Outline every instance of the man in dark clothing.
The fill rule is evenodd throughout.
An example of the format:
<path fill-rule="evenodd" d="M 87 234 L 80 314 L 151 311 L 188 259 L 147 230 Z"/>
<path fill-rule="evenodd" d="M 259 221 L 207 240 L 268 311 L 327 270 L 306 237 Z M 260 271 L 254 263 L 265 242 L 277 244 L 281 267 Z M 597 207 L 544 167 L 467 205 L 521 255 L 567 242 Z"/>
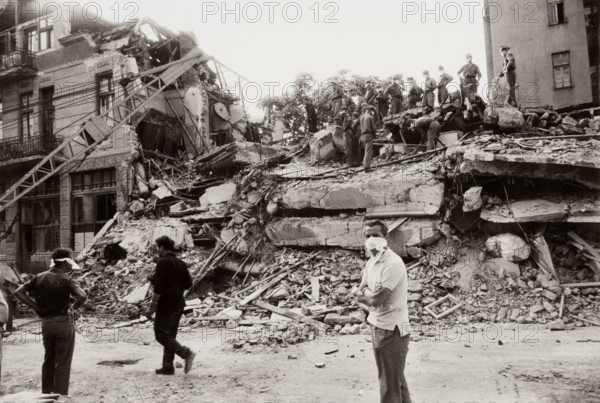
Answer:
<path fill-rule="evenodd" d="M 308 133 L 316 133 L 318 130 L 318 120 L 316 111 L 314 106 L 310 99 L 311 98 L 306 97 L 305 100 L 305 106 L 307 115 Z"/>
<path fill-rule="evenodd" d="M 68 395 L 70 372 L 74 349 L 75 339 L 74 317 L 70 309 L 70 295 L 76 299 L 71 309 L 76 310 L 85 302 L 87 296 L 77 282 L 68 275 L 69 270 L 80 268 L 71 258 L 71 250 L 58 248 L 52 254 L 52 261 L 49 270 L 38 274 L 15 291 L 15 297 L 34 310 L 42 320 L 42 333 L 45 352 L 44 361 L 42 367 L 42 393 L 57 393 L 63 395 Z M 26 294 L 31 294 L 33 300 Z"/>
<path fill-rule="evenodd" d="M 363 166 L 365 171 L 369 171 L 371 162 L 373 157 L 373 139 L 376 133 L 377 129 L 374 120 L 373 115 L 375 108 L 372 106 L 368 106 L 363 114 L 360 118 L 360 125 L 361 135 L 360 140 L 364 148 L 365 152 L 363 162 Z"/>
<path fill-rule="evenodd" d="M 502 71 L 498 77 L 506 76 L 507 81 L 510 86 L 510 94 L 508 99 L 508 103 L 513 106 L 517 106 L 515 90 L 516 80 L 516 63 L 515 59 L 513 55 L 510 51 L 510 47 L 506 46 L 502 46 L 500 49 L 500 53 L 502 54 L 503 58 L 503 67 Z"/>
<path fill-rule="evenodd" d="M 444 68 L 441 64 L 439 67 L 439 72 L 440 76 L 438 84 L 438 100 L 440 107 L 444 105 L 448 97 L 448 93 L 447 86 L 454 78 L 449 74 L 444 72 Z"/>
<path fill-rule="evenodd" d="M 357 155 L 359 152 L 359 140 L 357 136 L 355 136 L 353 129 L 353 124 L 355 123 L 350 113 L 346 112 L 344 115 L 344 118 L 342 126 L 344 143 L 346 152 L 346 161 L 349 166 L 356 166 L 357 160 Z M 359 115 L 355 111 L 354 116 Z"/>
<path fill-rule="evenodd" d="M 422 106 L 425 113 L 429 113 L 434 110 L 434 105 L 435 99 L 434 92 L 437 87 L 437 85 L 434 79 L 430 77 L 429 70 L 424 70 L 423 74 L 425 82 L 425 92 L 423 100 L 423 104 Z"/>
<path fill-rule="evenodd" d="M 408 94 L 408 109 L 412 109 L 416 107 L 417 103 L 421 101 L 423 95 L 423 91 L 412 77 L 408 77 L 408 81 L 411 86 L 411 87 Z"/>
<path fill-rule="evenodd" d="M 383 125 L 383 119 L 387 116 L 388 112 L 388 97 L 385 95 L 381 86 L 377 86 L 377 93 L 376 97 L 377 107 L 377 114 L 376 127 L 381 128 Z"/>
<path fill-rule="evenodd" d="M 173 363 L 176 354 L 185 360 L 184 371 L 187 375 L 191 369 L 196 354 L 187 347 L 177 342 L 176 337 L 179 324 L 185 305 L 184 292 L 192 286 L 192 279 L 185 263 L 176 257 L 174 251 L 174 241 L 165 235 L 155 240 L 160 258 L 151 282 L 154 287 L 154 291 L 150 306 L 145 314 L 150 318 L 152 314 L 156 313 L 154 324 L 155 339 L 164 347 L 162 367 L 154 372 L 161 375 L 173 375 L 175 371 Z"/>
<path fill-rule="evenodd" d="M 335 118 L 339 113 L 341 109 L 342 105 L 343 97 L 343 89 L 339 86 L 337 82 L 331 82 L 332 87 L 331 92 L 329 95 L 329 100 L 331 107 L 332 116 Z"/>
<path fill-rule="evenodd" d="M 414 131 L 419 134 L 421 139 L 421 144 L 426 138 L 427 144 L 427 151 L 435 150 L 438 137 L 442 126 L 441 123 L 444 117 L 432 118 L 428 116 L 424 116 L 412 121 L 412 126 Z"/>
<path fill-rule="evenodd" d="M 465 101 L 474 102 L 477 94 L 478 86 L 479 81 L 482 76 L 481 72 L 479 68 L 476 64 L 472 63 L 472 57 L 471 53 L 466 55 L 467 63 L 458 71 L 458 75 L 463 78 L 462 85 L 463 98 Z"/>
<path fill-rule="evenodd" d="M 391 97 L 391 114 L 394 115 L 402 112 L 403 93 L 402 80 L 402 76 L 400 75 L 395 76 L 392 84 L 385 90 L 384 95 Z"/>

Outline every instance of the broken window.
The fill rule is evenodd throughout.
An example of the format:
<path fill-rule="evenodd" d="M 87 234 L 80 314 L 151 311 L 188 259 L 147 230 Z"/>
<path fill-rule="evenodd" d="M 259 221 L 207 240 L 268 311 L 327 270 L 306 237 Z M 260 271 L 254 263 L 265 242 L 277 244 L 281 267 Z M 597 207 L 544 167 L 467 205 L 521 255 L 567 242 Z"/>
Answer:
<path fill-rule="evenodd" d="M 21 223 L 20 229 L 22 242 L 20 250 L 23 262 L 24 268 L 26 272 L 35 272 L 46 269 L 52 251 L 60 246 L 60 200 L 58 196 L 58 186 L 53 186 L 50 188 L 42 188 L 35 197 L 23 199 L 24 201 L 20 203 Z"/>
<path fill-rule="evenodd" d="M 564 0 L 548 0 L 549 25 L 555 25 L 564 23 L 568 22 L 565 14 L 564 4 Z"/>
<path fill-rule="evenodd" d="M 570 51 L 552 54 L 552 60 L 554 76 L 554 85 L 555 89 L 567 88 L 572 86 L 571 80 L 570 67 Z"/>
<path fill-rule="evenodd" d="M 98 113 L 102 114 L 108 111 L 108 113 L 106 116 L 106 121 L 109 126 L 112 127 L 114 123 L 113 106 L 115 93 L 113 85 L 113 78 L 111 74 L 98 77 Z"/>
<path fill-rule="evenodd" d="M 53 135 L 54 121 L 55 112 L 54 107 L 53 101 L 54 95 L 54 87 L 43 88 L 40 92 L 42 111 L 42 133 L 45 138 L 49 138 Z"/>
<path fill-rule="evenodd" d="M 21 139 L 26 139 L 30 138 L 33 134 L 33 93 L 23 93 L 20 98 L 20 113 L 21 117 L 20 134 Z"/>
<path fill-rule="evenodd" d="M 77 173 L 72 176 L 73 202 L 72 216 L 73 246 L 74 252 L 79 253 L 88 244 L 93 241 L 94 236 L 104 225 L 108 221 L 113 217 L 117 210 L 116 205 L 116 170 L 112 168 L 108 169 Z"/>

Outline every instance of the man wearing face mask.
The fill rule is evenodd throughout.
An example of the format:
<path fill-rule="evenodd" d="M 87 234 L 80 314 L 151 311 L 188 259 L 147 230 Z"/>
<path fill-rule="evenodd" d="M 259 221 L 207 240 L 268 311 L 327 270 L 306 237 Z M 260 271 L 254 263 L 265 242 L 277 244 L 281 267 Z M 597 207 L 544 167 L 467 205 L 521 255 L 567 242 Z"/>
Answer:
<path fill-rule="evenodd" d="M 370 313 L 367 320 L 371 327 L 373 345 L 378 372 L 380 388 L 380 402 L 385 403 L 410 403 L 410 395 L 404 375 L 404 370 L 409 341 L 408 290 L 408 282 L 406 268 L 401 258 L 386 246 L 387 227 L 383 222 L 377 220 L 366 223 L 363 232 L 366 239 L 365 247 L 372 255 L 365 267 L 360 287 L 355 293 L 359 302 L 368 305 Z"/>
<path fill-rule="evenodd" d="M 77 310 L 85 301 L 87 297 L 76 280 L 72 279 L 68 272 L 79 269 L 79 266 L 71 259 L 71 250 L 60 248 L 52 252 L 50 270 L 38 274 L 25 284 L 16 290 L 14 295 L 23 303 L 34 310 L 42 320 L 42 333 L 45 352 L 44 361 L 42 367 L 42 393 L 57 393 L 63 395 L 68 395 L 70 372 L 75 343 L 75 335 L 74 320 L 72 310 Z M 70 296 L 75 298 L 74 304 L 70 307 Z M 26 292 L 32 295 L 34 300 L 29 297 Z"/>

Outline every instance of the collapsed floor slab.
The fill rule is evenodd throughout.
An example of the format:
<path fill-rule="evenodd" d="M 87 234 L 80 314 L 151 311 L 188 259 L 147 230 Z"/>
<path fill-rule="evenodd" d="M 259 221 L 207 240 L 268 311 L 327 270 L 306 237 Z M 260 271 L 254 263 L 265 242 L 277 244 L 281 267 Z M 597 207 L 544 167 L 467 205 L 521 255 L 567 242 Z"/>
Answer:
<path fill-rule="evenodd" d="M 400 169 L 394 172 L 377 177 L 366 175 L 357 175 L 350 180 L 342 181 L 335 179 L 320 181 L 316 183 L 306 183 L 302 186 L 283 190 L 281 196 L 281 208 L 297 210 L 309 208 L 332 210 L 365 209 L 384 206 L 394 206 L 393 210 L 400 214 L 404 211 L 408 213 L 421 213 L 421 215 L 433 215 L 437 214 L 443 202 L 444 190 L 444 184 L 435 179 L 432 173 L 414 168 L 409 170 Z"/>
<path fill-rule="evenodd" d="M 278 246 L 334 246 L 349 249 L 360 249 L 364 243 L 364 238 L 362 232 L 365 223 L 361 217 L 344 218 L 328 218 L 282 218 L 274 220 L 267 229 L 267 233 L 272 243 Z M 422 246 L 430 244 L 438 240 L 441 235 L 439 231 L 440 220 L 419 218 L 408 221 L 395 228 L 388 236 L 388 244 L 392 250 L 402 256 L 408 256 L 407 248 L 414 246 Z"/>
<path fill-rule="evenodd" d="M 540 199 L 530 200 L 514 202 L 509 205 L 505 204 L 494 206 L 484 209 L 481 213 L 481 219 L 489 222 L 498 223 L 513 223 L 517 222 L 521 223 L 536 222 L 559 222 L 561 221 L 573 223 L 600 223 L 600 200 L 593 203 L 558 203 Z"/>

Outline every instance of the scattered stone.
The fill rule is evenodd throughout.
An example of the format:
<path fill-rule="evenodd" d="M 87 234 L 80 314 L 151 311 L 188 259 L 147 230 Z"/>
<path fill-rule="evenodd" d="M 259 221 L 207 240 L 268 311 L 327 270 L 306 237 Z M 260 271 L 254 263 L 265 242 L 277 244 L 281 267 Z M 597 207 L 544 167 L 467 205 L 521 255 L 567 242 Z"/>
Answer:
<path fill-rule="evenodd" d="M 550 330 L 557 331 L 566 329 L 565 328 L 565 324 L 563 320 L 561 319 L 557 319 L 559 320 L 556 320 L 547 324 L 547 328 Z"/>
<path fill-rule="evenodd" d="M 553 312 L 555 311 L 555 307 L 550 303 L 547 301 L 543 301 L 543 305 L 545 310 L 549 312 Z"/>
<path fill-rule="evenodd" d="M 551 301 L 555 301 L 558 297 L 559 296 L 552 292 L 551 291 L 545 290 L 542 294 L 544 297 Z"/>
<path fill-rule="evenodd" d="M 325 362 L 319 362 L 315 364 L 315 367 L 320 368 L 325 368 Z"/>

